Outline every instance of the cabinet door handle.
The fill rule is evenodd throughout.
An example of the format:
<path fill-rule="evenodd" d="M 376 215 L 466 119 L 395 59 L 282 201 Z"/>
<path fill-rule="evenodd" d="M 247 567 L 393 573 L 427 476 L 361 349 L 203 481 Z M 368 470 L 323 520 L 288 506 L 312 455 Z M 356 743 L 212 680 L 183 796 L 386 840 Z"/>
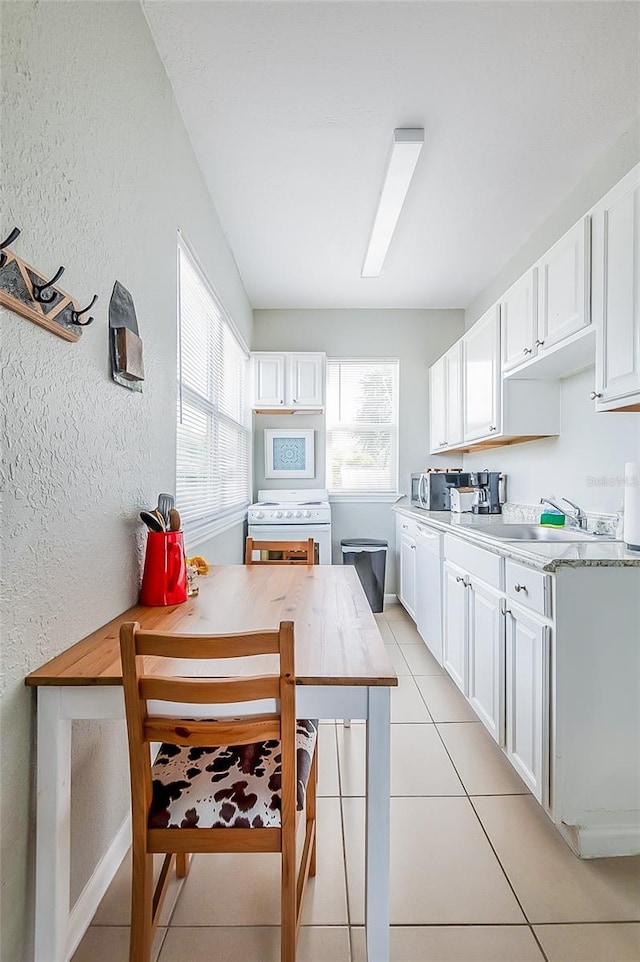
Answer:
<path fill-rule="evenodd" d="M 537 339 L 535 343 L 536 346 L 543 346 L 545 342 L 544 340 Z"/>
<path fill-rule="evenodd" d="M 456 582 L 458 583 L 462 583 L 466 585 L 465 579 L 464 576 L 456 576 Z"/>
<path fill-rule="evenodd" d="M 595 400 L 604 396 L 601 392 L 596 392 L 595 390 L 590 393 L 590 398 L 591 400 Z"/>
<path fill-rule="evenodd" d="M 520 592 L 528 593 L 526 585 L 517 583 L 514 586 L 514 590 L 519 593 Z"/>
<path fill-rule="evenodd" d="M 528 347 L 522 350 L 525 355 L 529 355 L 532 354 L 533 350 L 533 349 Z"/>
<path fill-rule="evenodd" d="M 502 606 L 501 612 L 503 616 L 510 615 L 512 614 L 511 610 L 509 609 L 504 605 Z"/>
<path fill-rule="evenodd" d="M 291 402 L 295 404 L 298 403 L 297 399 L 293 398 Z"/>
<path fill-rule="evenodd" d="M 283 399 L 279 401 L 280 404 L 284 404 L 284 400 Z"/>
<path fill-rule="evenodd" d="M 410 546 L 412 550 L 416 550 L 416 546 L 417 545 L 413 544 Z"/>
<path fill-rule="evenodd" d="M 439 443 L 439 447 L 444 447 L 448 445 L 448 442 L 446 441 L 444 441 Z"/>
<path fill-rule="evenodd" d="M 496 432 L 497 430 L 497 426 L 493 425 L 491 425 L 489 429 L 490 432 Z"/>

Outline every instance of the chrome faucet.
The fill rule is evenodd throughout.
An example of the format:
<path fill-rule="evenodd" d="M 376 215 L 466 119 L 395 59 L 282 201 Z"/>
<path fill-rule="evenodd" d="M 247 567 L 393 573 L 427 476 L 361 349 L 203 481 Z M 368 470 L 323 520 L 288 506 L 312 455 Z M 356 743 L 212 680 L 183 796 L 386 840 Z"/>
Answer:
<path fill-rule="evenodd" d="M 566 516 L 569 527 L 576 527 L 582 530 L 587 530 L 587 514 L 578 505 L 566 498 L 560 499 L 572 507 L 575 513 L 568 514 L 566 509 L 551 499 L 545 498 L 540 498 L 540 504 L 548 504 Z"/>

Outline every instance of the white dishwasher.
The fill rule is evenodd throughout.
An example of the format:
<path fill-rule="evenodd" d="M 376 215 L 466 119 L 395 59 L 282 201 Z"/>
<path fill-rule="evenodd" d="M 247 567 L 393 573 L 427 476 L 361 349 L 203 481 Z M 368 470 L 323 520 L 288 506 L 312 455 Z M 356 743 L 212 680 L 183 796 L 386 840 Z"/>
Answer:
<path fill-rule="evenodd" d="M 417 560 L 416 583 L 416 623 L 418 632 L 431 652 L 441 665 L 443 658 L 442 617 L 442 586 L 443 534 L 432 528 L 417 524 L 416 545 Z"/>

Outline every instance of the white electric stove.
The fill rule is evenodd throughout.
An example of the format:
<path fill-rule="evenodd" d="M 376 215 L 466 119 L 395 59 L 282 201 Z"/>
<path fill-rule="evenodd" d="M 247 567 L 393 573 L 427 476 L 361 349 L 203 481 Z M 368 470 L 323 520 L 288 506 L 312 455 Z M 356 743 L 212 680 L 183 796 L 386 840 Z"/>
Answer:
<path fill-rule="evenodd" d="M 321 564 L 331 564 L 331 510 L 326 489 L 299 489 L 295 490 L 263 489 L 258 491 L 258 501 L 248 508 L 248 536 L 258 540 L 287 541 L 299 541 L 314 537 L 317 547 L 317 561 Z"/>

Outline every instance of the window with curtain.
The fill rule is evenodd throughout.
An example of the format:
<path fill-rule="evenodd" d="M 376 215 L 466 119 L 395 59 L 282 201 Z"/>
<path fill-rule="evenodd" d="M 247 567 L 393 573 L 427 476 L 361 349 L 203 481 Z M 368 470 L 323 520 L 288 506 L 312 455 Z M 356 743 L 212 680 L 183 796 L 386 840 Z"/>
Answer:
<path fill-rule="evenodd" d="M 249 504 L 249 487 L 251 428 L 248 389 L 248 353 L 228 316 L 184 243 L 178 242 L 178 386 L 177 471 L 176 497 L 185 529 L 191 540 L 209 535 L 224 521 L 240 513 Z"/>
<path fill-rule="evenodd" d="M 397 359 L 327 359 L 327 486 L 332 493 L 356 494 L 395 493 L 398 487 L 398 403 L 399 363 Z"/>

